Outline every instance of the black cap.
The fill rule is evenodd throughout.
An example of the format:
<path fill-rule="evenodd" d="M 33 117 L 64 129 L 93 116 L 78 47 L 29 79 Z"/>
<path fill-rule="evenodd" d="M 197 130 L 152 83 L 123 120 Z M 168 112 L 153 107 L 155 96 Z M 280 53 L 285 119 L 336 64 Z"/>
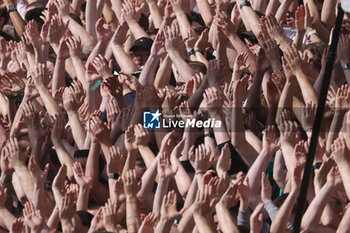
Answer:
<path fill-rule="evenodd" d="M 131 47 L 129 51 L 132 51 L 138 47 L 140 47 L 146 49 L 148 51 L 150 51 L 153 43 L 153 40 L 150 38 L 146 37 L 142 37 L 142 38 L 137 39 L 134 43 L 132 47 Z"/>

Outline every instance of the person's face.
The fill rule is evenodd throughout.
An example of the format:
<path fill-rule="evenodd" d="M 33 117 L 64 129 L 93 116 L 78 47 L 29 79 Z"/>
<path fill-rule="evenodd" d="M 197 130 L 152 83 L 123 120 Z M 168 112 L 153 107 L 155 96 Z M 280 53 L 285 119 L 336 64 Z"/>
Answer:
<path fill-rule="evenodd" d="M 132 52 L 131 50 L 130 55 L 131 56 L 133 61 L 138 68 L 139 68 L 145 64 L 148 58 L 150 53 L 147 50 L 143 48 L 137 47 L 139 48 L 135 48 Z"/>
<path fill-rule="evenodd" d="M 290 28 L 294 28 L 295 21 L 292 14 L 289 12 L 287 12 L 286 15 L 286 19 L 285 21 L 286 25 L 290 27 Z"/>

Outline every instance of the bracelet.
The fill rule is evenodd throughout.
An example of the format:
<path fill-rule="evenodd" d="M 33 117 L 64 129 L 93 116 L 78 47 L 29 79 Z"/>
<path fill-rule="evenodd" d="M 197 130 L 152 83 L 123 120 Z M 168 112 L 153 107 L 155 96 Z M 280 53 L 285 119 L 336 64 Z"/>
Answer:
<path fill-rule="evenodd" d="M 244 1 L 246 2 L 241 3 L 239 7 L 240 7 L 241 10 L 244 6 L 251 6 L 251 3 L 248 1 Z"/>
<path fill-rule="evenodd" d="M 350 63 L 345 64 L 343 66 L 343 70 L 349 70 L 350 68 Z"/>
<path fill-rule="evenodd" d="M 108 179 L 115 179 L 116 180 L 121 176 L 117 173 L 113 173 L 108 175 Z"/>
<path fill-rule="evenodd" d="M 188 53 L 188 57 L 192 56 L 190 55 L 195 55 L 195 53 L 194 49 L 191 49 Z"/>
<path fill-rule="evenodd" d="M 208 133 L 204 134 L 204 137 L 208 137 L 215 138 L 214 134 L 210 132 L 211 133 Z"/>
<path fill-rule="evenodd" d="M 202 49 L 198 49 L 194 50 L 195 53 L 199 53 L 198 52 L 202 54 L 203 56 L 204 52 Z"/>
<path fill-rule="evenodd" d="M 307 38 L 310 39 L 312 35 L 317 34 L 317 31 L 315 29 L 307 33 Z"/>

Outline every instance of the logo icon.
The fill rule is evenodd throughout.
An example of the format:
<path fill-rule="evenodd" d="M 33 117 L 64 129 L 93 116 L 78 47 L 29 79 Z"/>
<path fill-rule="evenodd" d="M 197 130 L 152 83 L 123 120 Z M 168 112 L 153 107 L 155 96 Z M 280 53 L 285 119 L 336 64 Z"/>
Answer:
<path fill-rule="evenodd" d="M 161 114 L 158 109 L 156 112 L 144 112 L 143 115 L 143 127 L 146 129 L 160 129 L 161 127 Z"/>

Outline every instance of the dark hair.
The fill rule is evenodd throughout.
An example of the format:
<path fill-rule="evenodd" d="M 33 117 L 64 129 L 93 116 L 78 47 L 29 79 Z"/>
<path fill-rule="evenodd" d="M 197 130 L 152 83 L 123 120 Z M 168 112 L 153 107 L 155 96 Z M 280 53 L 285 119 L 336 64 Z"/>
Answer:
<path fill-rule="evenodd" d="M 0 14 L 2 18 L 3 17 L 5 19 L 3 25 L 4 25 L 8 22 L 10 17 L 9 16 L 8 12 L 7 12 L 6 8 L 4 8 L 0 10 Z"/>
<path fill-rule="evenodd" d="M 41 7 L 35 7 L 37 8 L 32 9 L 27 12 L 26 12 L 25 16 L 25 20 L 28 22 L 32 20 L 33 20 L 39 24 L 40 26 L 44 24 L 44 21 L 39 17 L 44 15 L 41 13 L 47 8 Z"/>

